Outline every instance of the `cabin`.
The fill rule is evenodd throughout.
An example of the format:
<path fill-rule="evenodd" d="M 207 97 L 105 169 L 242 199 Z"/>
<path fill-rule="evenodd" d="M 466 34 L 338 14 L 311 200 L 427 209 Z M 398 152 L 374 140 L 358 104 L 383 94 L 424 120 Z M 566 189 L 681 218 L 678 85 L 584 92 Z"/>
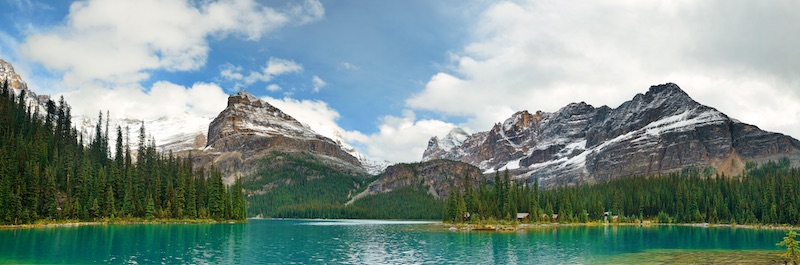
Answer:
<path fill-rule="evenodd" d="M 528 221 L 530 214 L 528 213 L 517 213 L 517 217 L 516 215 L 517 220 L 521 222 L 526 221 Z"/>

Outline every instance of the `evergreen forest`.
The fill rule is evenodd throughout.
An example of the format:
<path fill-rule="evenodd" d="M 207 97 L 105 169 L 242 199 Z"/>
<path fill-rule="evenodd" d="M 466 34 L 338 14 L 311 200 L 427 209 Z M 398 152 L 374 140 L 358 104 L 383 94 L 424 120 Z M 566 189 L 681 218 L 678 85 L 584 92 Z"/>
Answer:
<path fill-rule="evenodd" d="M 72 124 L 69 104 L 62 98 L 56 103 L 49 99 L 42 114 L 40 108 L 26 105 L 26 91 L 22 89 L 18 96 L 11 91 L 7 83 L 3 84 L 0 100 L 0 224 L 25 224 L 39 222 L 45 223 L 66 221 L 200 219 L 233 220 L 245 220 L 247 212 L 240 180 L 231 187 L 224 185 L 220 171 L 213 168 L 194 170 L 190 159 L 157 152 L 154 139 L 146 139 L 145 128 L 142 123 L 135 156 L 128 141 L 123 142 L 123 131 L 128 135 L 128 129 L 117 127 L 113 157 L 109 141 L 109 115 L 99 114 L 96 130 L 90 139 L 84 139 Z"/>
<path fill-rule="evenodd" d="M 441 219 L 443 202 L 427 193 L 427 189 L 419 187 L 401 189 L 390 192 L 367 196 L 356 201 L 350 205 L 346 205 L 347 201 L 364 189 L 378 177 L 343 173 L 322 163 L 311 155 L 274 152 L 272 155 L 263 159 L 262 169 L 254 175 L 244 180 L 244 188 L 248 193 L 248 214 L 272 218 L 329 218 L 334 219 L 345 218 L 368 219 L 421 219 L 434 220 Z"/>
<path fill-rule="evenodd" d="M 442 218 L 446 222 L 478 222 L 506 220 L 511 221 L 517 220 L 517 213 L 530 213 L 524 220 L 530 222 L 558 222 L 563 223 L 601 221 L 635 222 L 649 220 L 665 223 L 724 223 L 729 224 L 800 225 L 800 169 L 791 167 L 790 159 L 782 159 L 758 165 L 751 162 L 746 164 L 744 174 L 734 177 L 716 173 L 713 168 L 700 169 L 692 167 L 663 176 L 640 176 L 614 180 L 602 183 L 560 187 L 553 189 L 540 189 L 536 180 L 530 185 L 522 185 L 510 180 L 507 171 L 501 179 L 499 171 L 495 173 L 494 184 L 490 186 L 484 181 L 475 188 L 471 185 L 465 185 L 465 189 L 455 193 L 447 200 Z"/>

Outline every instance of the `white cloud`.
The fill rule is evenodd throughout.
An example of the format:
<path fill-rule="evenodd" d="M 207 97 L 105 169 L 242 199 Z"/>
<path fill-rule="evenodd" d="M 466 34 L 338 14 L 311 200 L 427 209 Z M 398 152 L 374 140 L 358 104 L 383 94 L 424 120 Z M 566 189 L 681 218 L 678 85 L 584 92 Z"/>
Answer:
<path fill-rule="evenodd" d="M 288 73 L 295 73 L 300 72 L 304 69 L 301 65 L 291 60 L 282 59 L 276 58 L 271 57 L 268 61 L 266 66 L 263 69 L 263 75 L 267 77 L 267 80 L 274 76 L 280 75 Z"/>
<path fill-rule="evenodd" d="M 313 87 L 313 92 L 317 93 L 319 92 L 321 88 L 325 87 L 327 84 L 326 82 L 319 77 L 315 75 L 312 79 Z"/>
<path fill-rule="evenodd" d="M 427 146 L 428 140 L 435 135 L 444 135 L 456 126 L 442 121 L 429 119 L 417 120 L 413 112 L 408 110 L 404 112 L 402 117 L 392 116 L 387 116 L 383 117 L 379 126 L 379 131 L 362 139 L 357 139 L 366 145 L 366 153 L 375 160 L 387 160 L 393 162 L 409 162 L 420 161 L 423 153 Z"/>
<path fill-rule="evenodd" d="M 246 77 L 241 73 L 244 69 L 240 66 L 236 66 L 232 64 L 228 63 L 221 66 L 220 67 L 220 76 L 226 79 L 231 80 L 242 80 Z"/>
<path fill-rule="evenodd" d="M 655 84 L 675 82 L 697 101 L 717 108 L 731 116 L 766 129 L 800 135 L 800 91 L 793 89 L 800 85 L 800 73 L 791 69 L 800 69 L 800 34 L 800 18 L 789 10 L 800 10 L 800 2 L 782 1 L 766 3 L 741 1 L 707 1 L 702 3 L 666 1 L 610 1 L 583 3 L 564 1 L 504 1 L 492 5 L 480 15 L 470 43 L 461 50 L 453 52 L 450 70 L 436 74 L 429 80 L 423 90 L 405 101 L 412 110 L 425 110 L 449 116 L 466 117 L 467 121 L 460 125 L 475 130 L 486 130 L 515 111 L 524 109 L 554 111 L 571 102 L 585 101 L 596 106 L 605 105 L 615 107 Z"/>
<path fill-rule="evenodd" d="M 277 92 L 282 90 L 282 89 L 279 85 L 275 84 L 271 84 L 267 86 L 266 89 L 271 92 Z"/>
<path fill-rule="evenodd" d="M 250 71 L 247 75 L 243 74 L 244 68 L 240 66 L 236 66 L 229 63 L 220 67 L 220 76 L 223 78 L 235 83 L 233 91 L 237 91 L 242 88 L 247 87 L 257 82 L 267 82 L 272 81 L 275 77 L 286 74 L 303 72 L 303 66 L 291 60 L 270 57 L 263 67 L 258 71 Z"/>
<path fill-rule="evenodd" d="M 304 24 L 313 22 L 317 21 L 323 17 L 325 12 L 323 5 L 319 1 L 313 0 L 305 0 L 302 4 L 298 4 L 294 3 L 289 6 L 288 10 L 291 15 L 296 18 L 297 24 Z"/>
<path fill-rule="evenodd" d="M 171 1 L 145 0 L 120 0 L 116 1 L 88 0 L 73 3 L 63 25 L 48 29 L 40 29 L 27 36 L 20 49 L 27 58 L 43 64 L 47 68 L 64 73 L 63 81 L 67 87 L 78 88 L 90 83 L 97 83 L 109 87 L 135 84 L 149 78 L 149 72 L 154 70 L 181 71 L 195 70 L 205 65 L 209 50 L 208 39 L 235 36 L 255 40 L 267 33 L 291 24 L 300 24 L 318 20 L 325 13 L 318 1 L 307 1 L 302 5 L 289 5 L 282 9 L 268 7 L 251 0 L 227 0 L 192 2 L 187 0 Z"/>
<path fill-rule="evenodd" d="M 342 62 L 341 64 L 340 62 L 339 68 L 342 69 L 350 71 L 356 71 L 360 70 L 360 67 L 356 65 L 349 62 Z"/>
<path fill-rule="evenodd" d="M 65 99 L 73 106 L 73 114 L 94 117 L 98 111 L 110 111 L 111 116 L 118 118 L 122 117 L 136 119 L 151 120 L 163 117 L 182 117 L 186 115 L 200 117 L 215 117 L 226 105 L 228 95 L 218 85 L 211 83 L 196 83 L 190 87 L 186 87 L 168 82 L 156 82 L 146 93 L 142 87 L 134 86 L 110 89 L 99 86 L 88 86 L 78 90 L 64 94 Z"/>

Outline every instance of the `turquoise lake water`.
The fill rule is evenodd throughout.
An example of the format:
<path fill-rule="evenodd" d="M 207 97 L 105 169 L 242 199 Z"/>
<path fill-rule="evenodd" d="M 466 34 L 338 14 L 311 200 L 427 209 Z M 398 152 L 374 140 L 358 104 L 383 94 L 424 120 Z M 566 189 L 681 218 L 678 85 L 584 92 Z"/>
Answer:
<path fill-rule="evenodd" d="M 781 250 L 774 245 L 785 235 L 785 231 L 747 229 L 668 226 L 608 226 L 544 228 L 510 233 L 480 232 L 448 232 L 437 226 L 408 222 L 349 220 L 251 220 L 245 224 L 100 225 L 93 226 L 0 230 L 0 263 L 45 264 L 304 264 L 564 264 L 599 263 L 607 257 L 658 250 Z"/>

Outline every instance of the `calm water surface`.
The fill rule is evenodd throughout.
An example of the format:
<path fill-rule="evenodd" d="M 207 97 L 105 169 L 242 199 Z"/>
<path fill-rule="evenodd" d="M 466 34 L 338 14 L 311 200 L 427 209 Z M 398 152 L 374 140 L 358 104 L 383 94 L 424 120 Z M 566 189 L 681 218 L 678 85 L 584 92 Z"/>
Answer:
<path fill-rule="evenodd" d="M 774 245 L 784 236 L 784 231 L 744 229 L 660 226 L 645 227 L 631 226 L 559 227 L 508 233 L 478 232 L 445 232 L 439 227 L 411 222 L 371 221 L 269 220 L 251 220 L 245 224 L 181 224 L 159 225 L 119 225 L 0 230 L 0 263 L 79 264 L 109 263 L 120 264 L 320 264 L 331 263 L 354 264 L 524 264 L 594 263 L 610 256 L 655 250 L 781 250 Z"/>

